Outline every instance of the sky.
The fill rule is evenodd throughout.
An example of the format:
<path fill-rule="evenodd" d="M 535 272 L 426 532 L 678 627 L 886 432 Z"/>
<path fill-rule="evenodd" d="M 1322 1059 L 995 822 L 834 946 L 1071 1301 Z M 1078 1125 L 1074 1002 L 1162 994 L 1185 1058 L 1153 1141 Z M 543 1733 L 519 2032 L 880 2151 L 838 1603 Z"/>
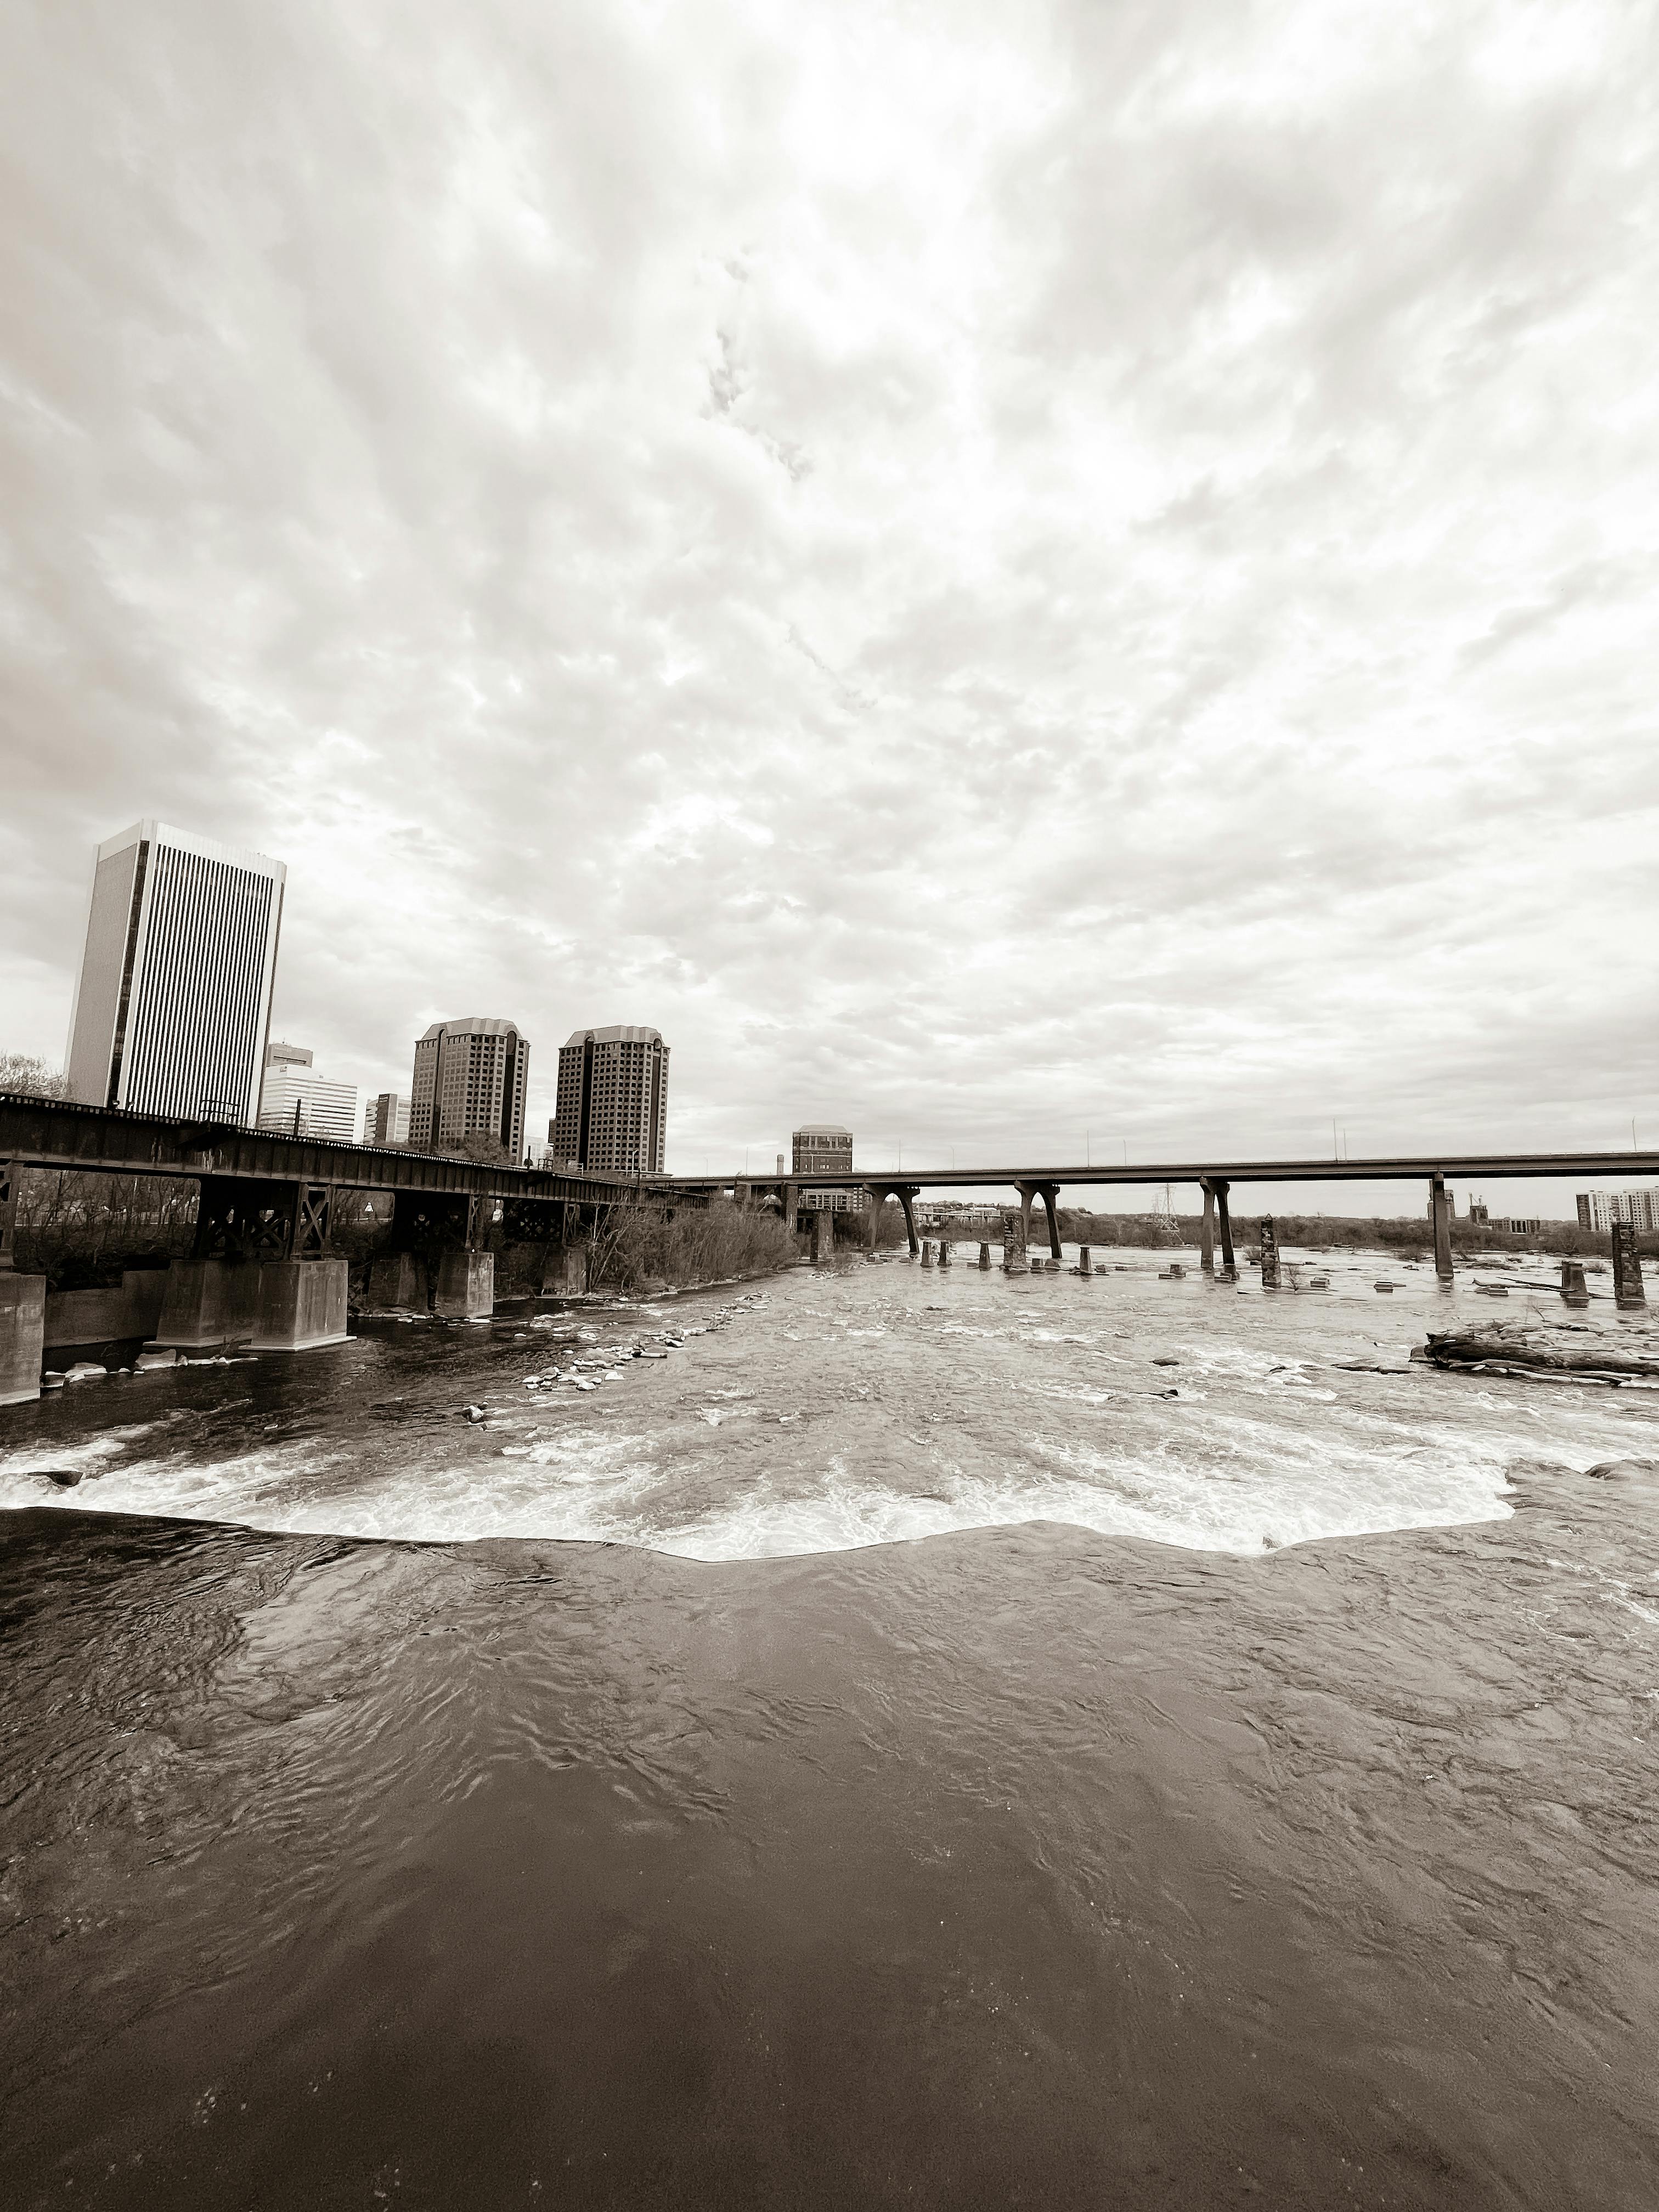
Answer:
<path fill-rule="evenodd" d="M 551 1114 L 558 1043 L 579 1025 L 648 1023 L 671 1044 L 670 1167 L 766 1166 L 803 1119 L 852 1127 L 860 1164 L 1307 1155 L 1659 1145 L 1656 540 L 1659 540 L 1659 20 L 1647 5 L 1308 4 L 673 0 L 17 0 L 0 40 L 0 1046 L 61 1062 L 94 842 L 146 813 L 280 858 L 289 869 L 275 1027 L 343 1080 L 407 1090 L 415 1036 L 440 1017 L 506 1016 L 532 1039 L 531 1129 Z"/>

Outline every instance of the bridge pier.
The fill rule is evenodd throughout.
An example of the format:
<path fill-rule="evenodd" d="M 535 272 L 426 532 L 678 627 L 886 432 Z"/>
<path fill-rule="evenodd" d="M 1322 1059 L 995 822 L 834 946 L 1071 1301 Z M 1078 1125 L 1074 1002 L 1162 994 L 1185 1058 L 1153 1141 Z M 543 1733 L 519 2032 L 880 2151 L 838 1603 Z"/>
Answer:
<path fill-rule="evenodd" d="M 1020 1193 L 1022 1224 L 1025 1243 L 1029 1249 L 1032 1206 L 1035 1200 L 1041 1198 L 1047 1219 L 1050 1254 L 1057 1264 L 1062 1256 L 1057 1216 L 1058 1185 L 1046 1182 L 1021 1183 L 1016 1185 Z"/>
<path fill-rule="evenodd" d="M 1019 1210 L 1006 1212 L 1004 1218 L 1004 1256 L 1003 1272 L 1012 1274 L 1029 1273 L 1027 1232 L 1029 1216 L 1029 1200 Z"/>
<path fill-rule="evenodd" d="M 990 1244 L 987 1242 L 981 1242 L 979 1249 L 978 1267 L 983 1271 L 988 1271 L 992 1266 Z"/>
<path fill-rule="evenodd" d="M 151 1345 L 153 1348 L 189 1351 L 216 1351 L 252 1336 L 258 1318 L 260 1263 L 255 1259 L 192 1258 L 173 1260 L 169 1266 L 160 1320 Z"/>
<path fill-rule="evenodd" d="M 1079 1260 L 1077 1271 L 1080 1276 L 1090 1277 L 1094 1273 L 1091 1255 L 1091 1248 L 1087 1244 L 1081 1244 L 1079 1249 Z"/>
<path fill-rule="evenodd" d="M 921 1263 L 924 1267 L 932 1268 L 934 1263 L 933 1240 L 923 1240 L 921 1249 Z"/>
<path fill-rule="evenodd" d="M 411 1250 L 389 1250 L 375 1255 L 370 1264 L 364 1307 L 365 1311 L 427 1311 L 430 1303 L 426 1267 L 422 1257 Z"/>
<path fill-rule="evenodd" d="M 1208 1188 L 1213 1191 L 1217 1207 L 1217 1224 L 1221 1242 L 1222 1264 L 1219 1279 L 1231 1282 L 1237 1282 L 1237 1272 L 1231 1232 L 1229 1203 L 1230 1182 L 1219 1177 L 1209 1179 Z"/>
<path fill-rule="evenodd" d="M 1632 1222 L 1620 1221 L 1612 1225 L 1612 1256 L 1616 1306 L 1625 1309 L 1645 1307 L 1646 1297 L 1635 1226 Z"/>
<path fill-rule="evenodd" d="M 809 1256 L 811 1265 L 820 1265 L 824 1259 L 830 1237 L 825 1231 L 833 1231 L 833 1213 L 827 1210 L 813 1210 L 809 1216 Z"/>
<path fill-rule="evenodd" d="M 1437 1277 L 1443 1285 L 1450 1285 L 1454 1274 L 1450 1237 L 1451 1201 L 1443 1176 L 1437 1173 L 1431 1180 L 1431 1209 L 1432 1223 L 1435 1267 Z"/>
<path fill-rule="evenodd" d="M 942 1269 L 952 1264 L 952 1248 L 950 1241 L 942 1239 L 939 1244 L 938 1264 Z"/>
<path fill-rule="evenodd" d="M 0 1407 L 35 1401 L 39 1396 L 45 1349 L 46 1276 L 17 1273 L 8 1265 L 0 1274 Z"/>
<path fill-rule="evenodd" d="M 1280 1288 L 1280 1270 L 1276 1225 L 1272 1217 L 1265 1217 L 1260 1221 L 1261 1272 L 1262 1290 Z"/>
<path fill-rule="evenodd" d="M 248 1349 L 262 1352 L 295 1352 L 333 1346 L 348 1340 L 349 1264 L 343 1256 L 268 1261 L 257 1267 L 257 1309 Z"/>
<path fill-rule="evenodd" d="M 1214 1272 L 1214 1239 L 1216 1195 L 1212 1183 L 1207 1179 L 1201 1182 L 1203 1206 L 1200 1230 L 1200 1267 L 1205 1273 L 1212 1275 Z"/>
<path fill-rule="evenodd" d="M 468 1246 L 449 1246 L 440 1252 L 432 1311 L 440 1318 L 460 1320 L 488 1319 L 494 1315 L 495 1254 Z"/>

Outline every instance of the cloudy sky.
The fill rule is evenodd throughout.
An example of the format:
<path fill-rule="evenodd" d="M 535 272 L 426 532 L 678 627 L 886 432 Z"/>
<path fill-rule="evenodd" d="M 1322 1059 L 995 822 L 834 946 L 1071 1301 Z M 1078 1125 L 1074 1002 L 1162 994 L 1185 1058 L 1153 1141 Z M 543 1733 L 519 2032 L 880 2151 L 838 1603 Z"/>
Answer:
<path fill-rule="evenodd" d="M 329 1073 L 406 1089 L 414 1036 L 441 1015 L 508 1015 L 532 1038 L 532 1127 L 550 1109 L 558 1042 L 579 1024 L 654 1023 L 673 1047 L 670 1165 L 768 1161 L 803 1116 L 849 1123 L 868 1163 L 1310 1151 L 1477 1147 L 1659 1141 L 1656 538 L 1659 537 L 1659 47 L 1647 5 L 1248 4 L 1248 0 L 18 0 L 0 38 L 0 1045 L 61 1059 L 93 843 L 144 812 L 282 857 L 290 870 L 276 1019 Z"/>

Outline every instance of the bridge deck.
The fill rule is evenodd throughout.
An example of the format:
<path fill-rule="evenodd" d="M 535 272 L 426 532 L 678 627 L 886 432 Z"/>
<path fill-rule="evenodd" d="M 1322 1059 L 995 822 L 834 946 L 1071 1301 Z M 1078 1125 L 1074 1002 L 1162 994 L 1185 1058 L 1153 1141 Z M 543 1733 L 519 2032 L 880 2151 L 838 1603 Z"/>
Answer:
<path fill-rule="evenodd" d="M 233 1178 L 370 1191 L 410 1191 L 590 1205 L 625 1202 L 647 1188 L 637 1179 L 584 1171 L 574 1174 L 498 1165 L 383 1147 L 151 1116 L 27 1094 L 0 1093 L 0 1161 L 15 1160 L 31 1166 L 138 1176 Z"/>
<path fill-rule="evenodd" d="M 1080 1164 L 1054 1166 L 884 1170 L 832 1173 L 802 1170 L 783 1176 L 751 1174 L 653 1178 L 653 1187 L 693 1194 L 740 1186 L 770 1190 L 787 1183 L 813 1189 L 862 1189 L 873 1184 L 895 1188 L 1018 1188 L 1020 1184 L 1113 1187 L 1197 1185 L 1206 1178 L 1232 1183 L 1426 1181 L 1436 1175 L 1455 1179 L 1566 1178 L 1638 1180 L 1659 1175 L 1659 1152 L 1631 1151 L 1471 1154 L 1449 1153 L 1345 1159 L 1194 1160 L 1110 1165 Z"/>
<path fill-rule="evenodd" d="M 1659 1176 L 1659 1151 L 1429 1154 L 1344 1159 L 1209 1159 L 1115 1164 L 1083 1164 L 1001 1167 L 635 1177 L 501 1166 L 413 1152 L 151 1116 L 26 1094 L 0 1093 L 0 1158 L 35 1166 L 143 1176 L 234 1177 L 373 1191 L 417 1191 L 589 1205 L 623 1202 L 647 1194 L 703 1196 L 725 1189 L 907 1188 L 1014 1189 L 1024 1183 L 1080 1188 L 1196 1186 L 1207 1178 L 1236 1185 L 1267 1182 L 1425 1182 L 1436 1175 L 1461 1181 L 1551 1178 L 1635 1181 Z"/>

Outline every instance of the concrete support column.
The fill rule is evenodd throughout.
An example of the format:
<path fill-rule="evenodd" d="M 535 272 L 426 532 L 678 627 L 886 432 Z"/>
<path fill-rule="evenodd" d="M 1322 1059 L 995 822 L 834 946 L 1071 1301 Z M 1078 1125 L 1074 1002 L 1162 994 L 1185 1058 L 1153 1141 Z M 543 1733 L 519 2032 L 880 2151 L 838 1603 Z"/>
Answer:
<path fill-rule="evenodd" d="M 809 1217 L 809 1255 L 812 1265 L 821 1264 L 825 1256 L 833 1227 L 833 1216 L 825 1211 L 813 1211 Z"/>
<path fill-rule="evenodd" d="M 920 1247 L 915 1224 L 912 1191 L 902 1187 L 896 1193 L 900 1201 L 905 1222 L 910 1256 L 914 1259 L 918 1256 Z"/>
<path fill-rule="evenodd" d="M 1041 1187 L 1040 1193 L 1048 1222 L 1050 1255 L 1057 1265 L 1060 1261 L 1062 1255 L 1057 1212 L 1058 1186 L 1045 1185 Z"/>
<path fill-rule="evenodd" d="M 0 1406 L 33 1401 L 38 1398 L 44 1358 L 46 1277 L 18 1273 L 9 1267 L 0 1273 Z"/>
<path fill-rule="evenodd" d="M 565 1243 L 550 1247 L 544 1262 L 540 1291 L 542 1296 L 576 1296 L 584 1294 L 587 1287 L 587 1247 L 580 1244 Z"/>
<path fill-rule="evenodd" d="M 885 1188 L 872 1184 L 866 1187 L 869 1201 L 866 1226 L 866 1242 L 867 1248 L 872 1250 L 876 1248 L 880 1214 L 888 1194 Z"/>
<path fill-rule="evenodd" d="M 1280 1285 L 1279 1258 L 1275 1223 L 1272 1217 L 1265 1217 L 1260 1222 L 1261 1269 L 1262 1288 L 1277 1290 Z"/>
<path fill-rule="evenodd" d="M 1030 1249 L 1032 1207 L 1036 1195 L 1036 1190 L 1034 1185 L 1019 1184 L 1016 1187 L 1019 1191 L 1022 1258 Z"/>
<path fill-rule="evenodd" d="M 349 1266 L 344 1257 L 269 1261 L 255 1270 L 258 1278 L 256 1322 L 248 1348 L 259 1352 L 294 1352 L 340 1344 L 347 1340 Z"/>
<path fill-rule="evenodd" d="M 1435 1175 L 1431 1182 L 1431 1200 L 1436 1274 L 1442 1283 L 1449 1285 L 1454 1276 L 1450 1237 L 1451 1202 L 1442 1176 Z"/>
<path fill-rule="evenodd" d="M 0 1164 L 0 1272 L 9 1271 L 15 1267 L 15 1227 L 21 1191 L 23 1164 L 21 1160 L 13 1159 Z"/>
<path fill-rule="evenodd" d="M 942 1268 L 951 1265 L 952 1247 L 949 1240 L 941 1240 L 939 1246 L 938 1264 Z"/>
<path fill-rule="evenodd" d="M 792 1181 L 780 1184 L 780 1194 L 782 1219 L 786 1227 L 791 1234 L 797 1233 L 799 1212 L 799 1188 Z"/>
<path fill-rule="evenodd" d="M 992 1267 L 991 1254 L 991 1247 L 988 1242 L 981 1242 L 979 1248 L 978 1267 L 981 1271 L 988 1271 Z"/>
<path fill-rule="evenodd" d="M 1566 1304 L 1577 1306 L 1589 1305 L 1589 1297 L 1582 1262 L 1565 1258 L 1561 1263 L 1560 1294 Z"/>
<path fill-rule="evenodd" d="M 1230 1183 L 1224 1179 L 1212 1178 L 1210 1186 L 1215 1194 L 1218 1215 L 1218 1227 L 1221 1242 L 1222 1259 L 1221 1279 L 1237 1281 L 1237 1267 L 1231 1233 L 1229 1205 Z"/>
<path fill-rule="evenodd" d="M 155 1347 L 186 1350 L 219 1350 L 228 1344 L 245 1341 L 254 1334 L 259 1314 L 261 1264 L 255 1261 L 192 1258 L 173 1260 L 169 1266 L 161 1316 L 153 1344 Z"/>
<path fill-rule="evenodd" d="M 413 1251 L 396 1250 L 380 1253 L 371 1261 L 364 1305 L 365 1311 L 428 1311 L 429 1304 L 426 1267 L 423 1260 Z"/>
<path fill-rule="evenodd" d="M 1632 1222 L 1620 1221 L 1612 1225 L 1612 1259 L 1616 1305 L 1621 1308 L 1641 1308 L 1647 1303 L 1635 1226 Z"/>
<path fill-rule="evenodd" d="M 1078 1271 L 1081 1276 L 1091 1276 L 1094 1271 L 1092 1265 L 1091 1249 L 1088 1244 L 1079 1245 Z"/>
<path fill-rule="evenodd" d="M 1200 1266 L 1204 1273 L 1212 1274 L 1214 1271 L 1214 1238 L 1216 1196 L 1213 1186 L 1208 1179 L 1202 1181 L 1203 1207 L 1200 1228 Z"/>
<path fill-rule="evenodd" d="M 924 1240 L 921 1248 L 921 1262 L 923 1267 L 930 1268 L 934 1265 L 933 1243 L 931 1240 Z"/>
<path fill-rule="evenodd" d="M 1028 1208 L 1023 1207 L 1005 1215 L 1004 1272 L 1012 1274 L 1029 1273 L 1027 1235 Z"/>
<path fill-rule="evenodd" d="M 467 1247 L 450 1248 L 440 1254 L 434 1310 L 439 1317 L 462 1320 L 487 1318 L 493 1315 L 495 1255 Z"/>

